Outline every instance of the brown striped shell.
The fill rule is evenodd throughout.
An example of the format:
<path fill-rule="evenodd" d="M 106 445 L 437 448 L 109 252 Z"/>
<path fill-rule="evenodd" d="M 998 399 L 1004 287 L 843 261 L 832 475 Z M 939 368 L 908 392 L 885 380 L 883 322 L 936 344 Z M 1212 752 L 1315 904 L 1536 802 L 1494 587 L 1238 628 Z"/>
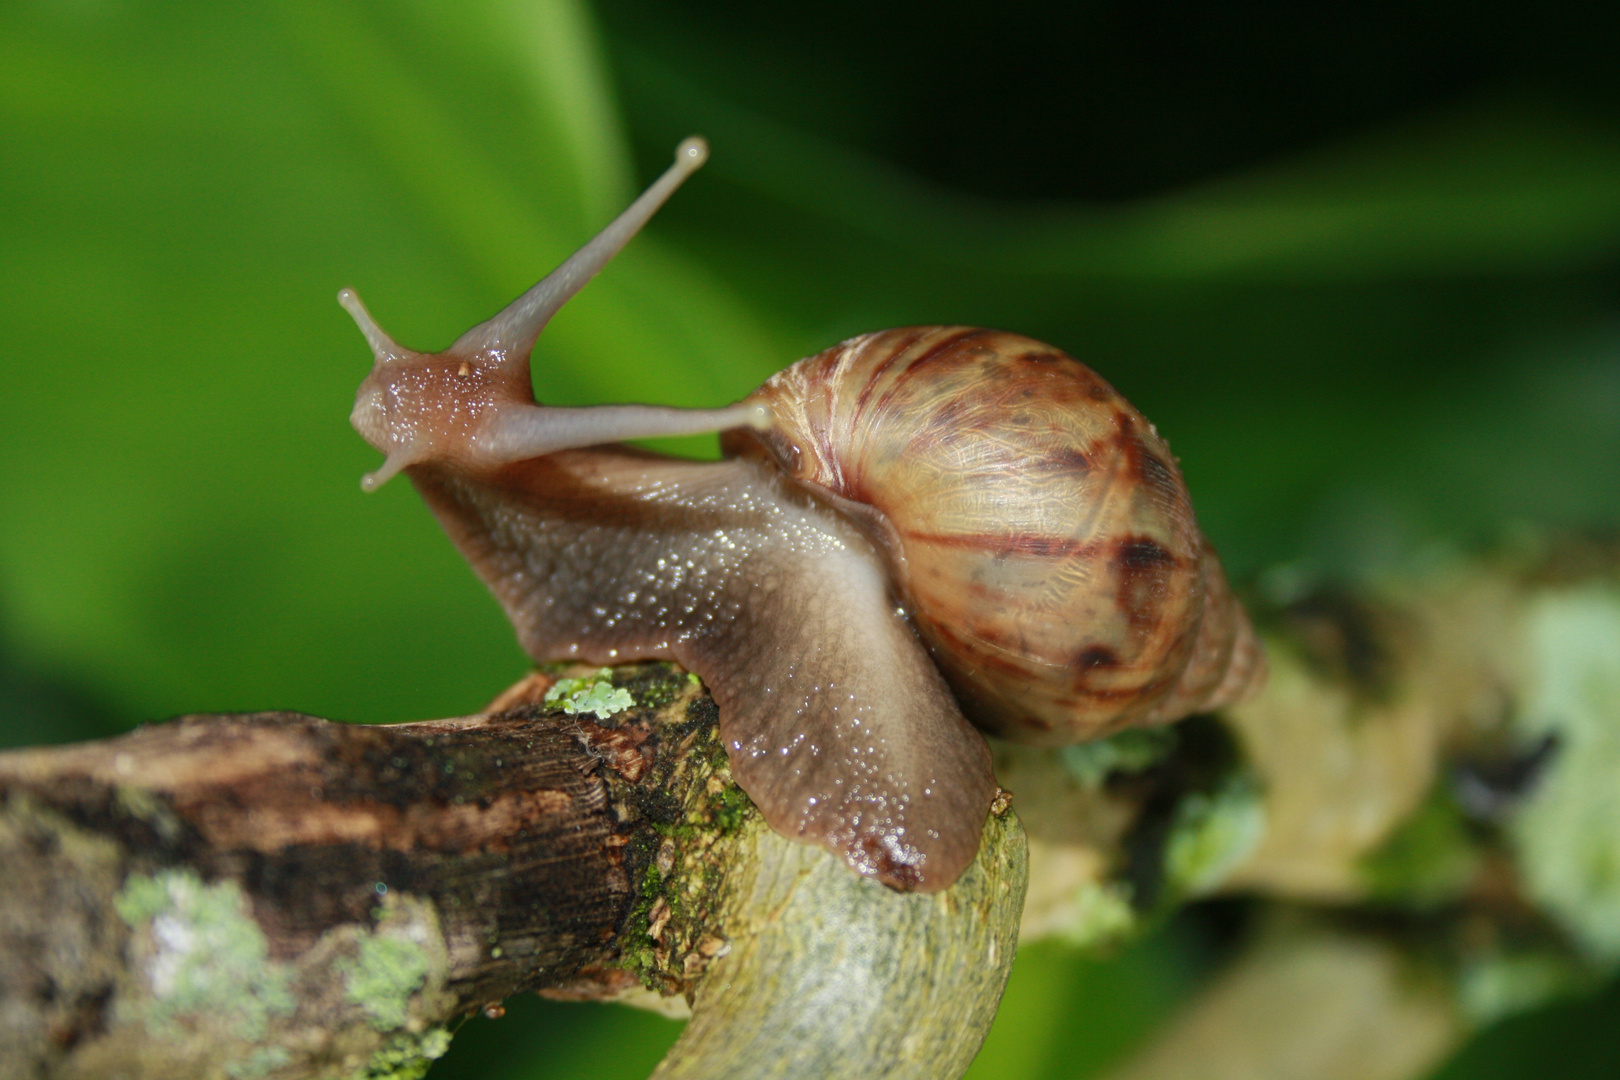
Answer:
<path fill-rule="evenodd" d="M 970 717 L 987 730 L 1021 742 L 1054 745 L 1091 739 L 1131 726 L 1165 722 L 1233 702 L 1259 683 L 1264 656 L 1210 546 L 1199 531 L 1176 460 L 1150 423 L 1090 368 L 1052 347 L 1012 333 L 957 327 L 919 327 L 865 334 L 801 361 L 772 377 L 749 400 L 765 403 L 776 421 L 771 431 L 731 431 L 725 443 L 733 454 L 765 453 L 792 478 L 856 520 L 886 553 L 901 600 Z"/>

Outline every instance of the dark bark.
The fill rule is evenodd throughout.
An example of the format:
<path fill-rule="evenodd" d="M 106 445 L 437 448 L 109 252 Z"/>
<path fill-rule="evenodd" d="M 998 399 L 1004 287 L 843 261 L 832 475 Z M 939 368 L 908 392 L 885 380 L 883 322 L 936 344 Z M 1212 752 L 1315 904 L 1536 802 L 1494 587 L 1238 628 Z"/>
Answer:
<path fill-rule="evenodd" d="M 548 681 L 521 683 L 491 715 L 382 727 L 350 726 L 290 713 L 187 717 L 98 743 L 0 754 L 0 1057 L 6 1075 L 90 1075 L 115 1059 L 133 1075 L 162 1075 L 189 1062 L 226 1064 L 231 1075 L 273 1071 L 249 1060 L 269 1030 L 298 1029 L 309 1059 L 341 1069 L 362 1064 L 395 1033 L 416 1038 L 454 1015 L 527 989 L 563 984 L 614 959 L 616 934 L 632 907 L 635 853 L 657 843 L 645 804 L 662 797 L 679 812 L 683 795 L 673 758 L 700 728 L 712 729 L 712 705 L 682 675 L 657 668 L 639 686 L 644 700 L 656 681 L 665 709 L 637 709 L 606 724 L 540 709 L 530 700 Z M 242 956 L 241 970 L 222 974 L 186 970 L 187 940 L 206 933 L 245 935 L 226 944 Z M 160 1002 L 131 970 L 142 965 L 171 992 Z M 172 1052 L 148 1053 L 155 1042 L 173 1042 Z M 156 1027 L 172 1038 L 146 1039 Z"/>

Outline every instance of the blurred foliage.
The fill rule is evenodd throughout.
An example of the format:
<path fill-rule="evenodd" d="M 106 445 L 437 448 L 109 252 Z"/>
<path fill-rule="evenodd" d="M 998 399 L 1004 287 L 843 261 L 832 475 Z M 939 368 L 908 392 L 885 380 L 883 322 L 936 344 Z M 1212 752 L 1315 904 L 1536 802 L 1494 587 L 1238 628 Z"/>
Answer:
<path fill-rule="evenodd" d="M 186 711 L 281 708 L 374 722 L 475 711 L 524 666 L 504 622 L 403 483 L 362 498 L 356 481 L 375 458 L 345 424 L 367 351 L 332 296 L 352 284 L 401 342 L 438 348 L 521 290 L 605 222 L 693 130 L 713 140 L 713 162 L 548 330 L 535 357 L 541 397 L 557 403 L 632 399 L 707 405 L 736 398 L 784 363 L 859 331 L 922 321 L 999 325 L 1054 342 L 1094 365 L 1158 422 L 1181 456 L 1207 529 L 1241 578 L 1273 564 L 1365 574 L 1526 521 L 1615 524 L 1620 504 L 1620 111 L 1613 26 L 1561 5 L 1234 5 L 826 3 L 809 10 L 728 1 L 672 6 L 650 0 L 411 2 L 17 0 L 0 8 L 0 455 L 0 742 L 67 741 Z M 1125 1049 L 1196 983 L 1215 946 L 1195 916 L 1107 963 L 1044 946 L 1023 957 L 976 1076 L 1083 1076 Z M 526 1002 L 455 1046 L 435 1076 L 644 1076 L 676 1027 L 616 1010 Z M 1564 1076 L 1612 1075 L 1616 998 L 1612 994 L 1490 1031 L 1444 1075 L 1532 1076 L 1562 1053 Z"/>

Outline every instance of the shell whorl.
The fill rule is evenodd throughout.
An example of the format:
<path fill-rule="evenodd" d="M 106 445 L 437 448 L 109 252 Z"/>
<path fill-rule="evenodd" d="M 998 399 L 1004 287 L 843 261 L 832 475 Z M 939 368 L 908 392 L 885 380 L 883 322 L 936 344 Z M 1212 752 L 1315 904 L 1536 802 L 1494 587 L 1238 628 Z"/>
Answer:
<path fill-rule="evenodd" d="M 782 370 L 755 393 L 777 419 L 772 431 L 729 438 L 733 452 L 762 447 L 788 475 L 859 522 L 888 553 L 902 602 L 973 720 L 988 730 L 1025 743 L 1060 744 L 1101 736 L 1127 726 L 1163 722 L 1235 701 L 1257 684 L 1264 665 L 1257 641 L 1195 519 L 1180 470 L 1153 426 L 1091 369 L 1052 347 L 1014 334 L 960 327 L 895 329 L 852 339 Z"/>

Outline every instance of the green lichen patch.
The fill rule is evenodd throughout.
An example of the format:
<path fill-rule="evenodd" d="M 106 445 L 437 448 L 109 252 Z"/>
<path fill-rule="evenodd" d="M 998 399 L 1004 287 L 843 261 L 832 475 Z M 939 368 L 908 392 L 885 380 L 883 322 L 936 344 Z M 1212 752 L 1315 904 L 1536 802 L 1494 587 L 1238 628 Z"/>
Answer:
<path fill-rule="evenodd" d="M 698 684 L 697 678 L 674 664 L 658 662 L 625 666 L 613 670 L 613 685 L 628 692 L 638 708 L 653 710 L 662 708 Z"/>
<path fill-rule="evenodd" d="M 1547 594 L 1529 617 L 1534 682 L 1515 726 L 1526 745 L 1556 735 L 1558 750 L 1508 828 L 1529 895 L 1555 917 L 1597 959 L 1605 963 L 1620 962 L 1620 782 L 1620 625 L 1620 593 L 1610 587 L 1592 586 Z"/>
<path fill-rule="evenodd" d="M 743 790 L 728 780 L 712 793 L 712 798 L 707 807 L 708 821 L 712 822 L 721 835 L 730 835 L 737 832 L 759 815 L 757 809 Z"/>
<path fill-rule="evenodd" d="M 430 966 L 430 957 L 423 946 L 399 934 L 380 931 L 359 940 L 354 959 L 343 958 L 334 965 L 345 981 L 345 995 L 349 1001 L 361 1007 L 374 1028 L 385 1031 L 403 1027 L 409 1018 L 411 996 L 424 985 Z"/>
<path fill-rule="evenodd" d="M 747 834 L 746 824 L 724 834 L 711 823 L 706 829 L 682 829 L 678 838 L 666 837 L 657 845 L 640 878 L 636 897 L 621 933 L 618 966 L 635 974 L 644 987 L 666 995 L 686 992 L 708 961 L 723 949 L 724 943 L 709 936 L 726 868 L 733 863 L 735 850 Z M 758 826 L 757 812 L 750 821 Z"/>
<path fill-rule="evenodd" d="M 1140 921 L 1131 901 L 1129 888 L 1121 883 L 1088 881 L 1077 889 L 1073 898 L 1070 917 L 1058 930 L 1062 938 L 1081 948 L 1102 948 L 1119 942 L 1135 933 L 1140 928 Z"/>
<path fill-rule="evenodd" d="M 615 802 L 634 814 L 625 851 L 626 867 L 638 889 L 620 934 L 617 966 L 636 975 L 642 985 L 665 995 L 686 992 L 704 966 L 726 946 L 707 932 L 719 888 L 736 842 L 760 816 L 752 803 L 732 781 L 729 763 L 717 729 L 718 712 L 702 685 L 671 665 L 655 667 L 668 698 L 655 714 L 636 719 L 650 726 L 647 745 L 655 748 L 647 773 L 633 782 L 604 773 Z M 640 702 L 642 672 L 632 669 L 629 675 Z"/>
<path fill-rule="evenodd" d="M 1085 789 L 1098 788 L 1112 773 L 1138 774 L 1159 763 L 1175 749 L 1177 744 L 1177 729 L 1167 726 L 1127 729 L 1107 738 L 1063 747 L 1058 753 L 1067 773 Z"/>
<path fill-rule="evenodd" d="M 353 1076 L 350 1080 L 420 1080 L 428 1071 L 433 1062 L 444 1055 L 451 1043 L 451 1035 L 445 1028 L 435 1027 L 418 1036 L 400 1032 L 388 1040 L 373 1053 L 364 1068 Z"/>
<path fill-rule="evenodd" d="M 1370 899 L 1420 910 L 1431 910 L 1460 897 L 1477 873 L 1482 859 L 1478 844 L 1457 804 L 1443 787 L 1437 787 L 1417 812 L 1362 861 L 1361 868 Z"/>
<path fill-rule="evenodd" d="M 131 873 L 112 903 L 117 914 L 136 934 L 148 991 L 141 1019 L 161 1031 L 178 1032 L 182 1022 L 197 1018 L 222 1025 L 238 1038 L 251 1041 L 263 1037 L 273 1018 L 288 1016 L 295 1010 L 290 968 L 269 959 L 266 936 L 249 914 L 247 902 L 237 882 L 227 880 L 207 885 L 192 869 L 164 870 L 153 876 Z"/>
<path fill-rule="evenodd" d="M 1565 954 L 1545 950 L 1529 952 L 1496 952 L 1478 958 L 1464 967 L 1458 980 L 1457 999 L 1462 1012 L 1474 1024 L 1481 1027 L 1514 1014 L 1530 1010 L 1591 984 L 1591 972 Z"/>
<path fill-rule="evenodd" d="M 1180 801 L 1165 849 L 1164 864 L 1167 883 L 1181 895 L 1194 896 L 1214 890 L 1255 848 L 1264 836 L 1266 824 L 1265 806 L 1256 784 L 1240 773 L 1229 777 L 1211 793 L 1193 792 Z"/>
<path fill-rule="evenodd" d="M 547 694 L 549 705 L 571 702 L 582 733 L 602 760 L 594 774 L 605 784 L 622 823 L 624 868 L 636 891 L 619 933 L 613 967 L 632 973 L 643 986 L 665 996 L 690 992 L 703 968 L 728 946 L 709 931 L 721 882 L 736 845 L 760 819 L 756 807 L 733 782 L 725 749 L 718 735 L 718 709 L 699 680 L 674 664 L 657 662 L 583 672 L 577 667 L 557 667 L 544 672 L 560 681 Z M 611 700 L 617 711 L 609 724 L 584 719 L 594 702 L 615 692 L 625 695 Z"/>
<path fill-rule="evenodd" d="M 592 676 L 559 679 L 545 694 L 544 703 L 572 715 L 595 715 L 603 720 L 634 706 L 636 701 L 628 690 L 613 685 L 613 670 L 604 667 Z"/>

